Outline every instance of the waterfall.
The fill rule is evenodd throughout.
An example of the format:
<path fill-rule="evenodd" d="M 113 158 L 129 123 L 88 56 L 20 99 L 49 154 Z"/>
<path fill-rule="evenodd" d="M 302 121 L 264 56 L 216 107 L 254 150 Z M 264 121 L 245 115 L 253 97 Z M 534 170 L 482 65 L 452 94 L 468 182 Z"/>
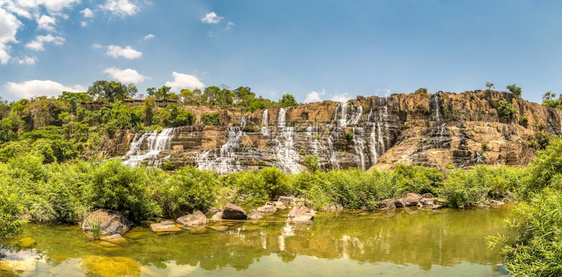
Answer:
<path fill-rule="evenodd" d="M 375 112 L 372 106 L 371 110 L 369 114 L 369 119 L 368 126 L 370 126 L 371 130 L 369 137 L 369 148 L 371 153 L 373 165 L 378 163 L 378 158 L 386 152 L 387 148 L 387 142 L 386 138 L 389 138 L 390 134 L 387 122 L 388 114 L 388 108 L 385 104 L 384 106 L 377 108 L 379 109 Z"/>
<path fill-rule="evenodd" d="M 129 150 L 123 158 L 123 164 L 133 167 L 146 160 L 149 160 L 147 165 L 161 167 L 162 163 L 158 158 L 161 151 L 171 150 L 171 141 L 174 135 L 175 128 L 167 128 L 169 129 L 164 129 L 159 133 L 156 131 L 147 131 L 139 137 L 137 133 L 130 145 Z M 144 143 L 146 145 L 146 149 L 141 149 Z"/>
<path fill-rule="evenodd" d="M 347 125 L 347 109 L 348 103 L 349 102 L 345 101 L 344 102 L 340 102 L 336 107 L 334 111 L 334 119 L 332 123 L 328 126 L 332 126 L 335 122 L 336 127 L 344 127 L 344 129 Z"/>
<path fill-rule="evenodd" d="M 361 128 L 353 128 L 353 134 L 354 132 L 353 139 L 354 147 L 358 157 L 358 165 L 361 169 L 365 170 L 365 159 L 364 155 L 365 147 L 365 142 L 363 138 L 363 129 Z"/>
<path fill-rule="evenodd" d="M 352 116 L 348 122 L 347 121 L 347 125 L 358 125 L 358 124 L 363 113 L 363 108 L 362 106 L 358 106 L 358 107 L 354 109 Z"/>
<path fill-rule="evenodd" d="M 264 136 L 269 136 L 270 133 L 268 127 L 268 109 L 265 109 L 263 112 L 261 124 L 261 135 Z"/>
<path fill-rule="evenodd" d="M 332 137 L 328 135 L 327 139 L 329 154 L 330 161 L 332 165 L 332 168 L 339 168 L 339 163 L 337 157 L 337 152 L 333 144 Z"/>
<path fill-rule="evenodd" d="M 292 174 L 301 172 L 301 167 L 298 163 L 298 155 L 294 148 L 294 127 L 286 127 L 286 122 L 285 118 L 286 110 L 283 108 L 281 108 L 278 115 L 278 134 L 275 140 L 276 145 L 274 149 L 279 167 L 285 171 Z"/>
<path fill-rule="evenodd" d="M 199 170 L 213 170 L 220 174 L 226 174 L 242 170 L 237 153 L 239 151 L 241 139 L 245 134 L 243 131 L 248 121 L 250 116 L 241 118 L 240 126 L 227 127 L 227 140 L 225 144 L 220 147 L 220 156 L 217 157 L 214 153 L 211 155 L 214 150 L 209 150 L 198 155 L 196 162 Z"/>
<path fill-rule="evenodd" d="M 435 123 L 437 126 L 437 143 L 436 147 L 441 147 L 442 143 L 444 140 L 444 136 L 448 135 L 447 134 L 446 126 L 446 122 L 442 122 L 441 111 L 439 97 L 436 93 L 432 98 L 431 101 L 433 102 L 434 110 L 434 117 Z"/>

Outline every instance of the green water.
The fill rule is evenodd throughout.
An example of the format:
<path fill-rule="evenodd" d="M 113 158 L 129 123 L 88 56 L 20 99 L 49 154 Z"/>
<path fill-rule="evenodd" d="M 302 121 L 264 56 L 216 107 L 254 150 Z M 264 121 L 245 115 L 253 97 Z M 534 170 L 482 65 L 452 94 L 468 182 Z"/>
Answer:
<path fill-rule="evenodd" d="M 21 263 L 24 271 L 15 272 L 23 276 L 200 276 L 418 276 L 501 276 L 496 266 L 501 260 L 497 253 L 490 251 L 486 246 L 485 237 L 502 231 L 509 207 L 489 209 L 424 211 L 415 209 L 399 210 L 394 213 L 345 213 L 337 215 L 319 214 L 312 224 L 298 225 L 289 225 L 281 221 L 283 214 L 266 218 L 266 222 L 244 222 L 210 223 L 213 227 L 229 228 L 225 231 L 217 231 L 208 227 L 203 231 L 161 235 L 153 233 L 145 227 L 135 227 L 124 235 L 126 241 L 120 243 L 90 242 L 77 226 L 43 225 L 29 224 L 24 232 L 12 240 L 3 243 L 0 252 L 5 255 L 4 261 Z M 23 249 L 14 245 L 19 239 L 30 237 L 38 241 L 32 248 Z M 14 273 L 3 271 L 5 277 Z"/>

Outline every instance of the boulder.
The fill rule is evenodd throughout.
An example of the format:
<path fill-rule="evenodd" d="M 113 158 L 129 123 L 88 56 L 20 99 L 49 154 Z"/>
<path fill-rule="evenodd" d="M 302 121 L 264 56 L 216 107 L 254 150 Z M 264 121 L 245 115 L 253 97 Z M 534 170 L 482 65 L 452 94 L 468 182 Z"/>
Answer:
<path fill-rule="evenodd" d="M 286 205 L 288 205 L 296 199 L 294 197 L 284 196 L 279 196 L 278 199 L 278 201 Z"/>
<path fill-rule="evenodd" d="M 418 202 L 423 206 L 430 206 L 430 207 L 434 205 L 435 204 L 433 199 L 427 198 L 423 198 Z"/>
<path fill-rule="evenodd" d="M 287 221 L 290 222 L 307 222 L 313 220 L 314 216 L 315 216 L 315 212 L 308 209 L 307 207 L 303 206 L 296 206 L 292 208 L 287 217 Z"/>
<path fill-rule="evenodd" d="M 231 203 L 227 203 L 223 210 L 222 218 L 224 219 L 239 220 L 243 220 L 247 219 L 247 213 L 242 208 Z"/>
<path fill-rule="evenodd" d="M 152 224 L 150 225 L 150 229 L 155 232 L 178 232 L 182 230 L 173 223 L 175 222 L 169 221 L 163 221 L 163 222 Z"/>
<path fill-rule="evenodd" d="M 422 198 L 421 195 L 414 193 L 408 193 L 404 199 L 405 202 L 407 206 L 416 206 Z"/>
<path fill-rule="evenodd" d="M 209 219 L 201 211 L 197 211 L 192 214 L 190 214 L 180 217 L 176 219 L 176 222 L 182 225 L 187 227 L 204 226 L 208 224 L 209 223 Z"/>
<path fill-rule="evenodd" d="M 105 236 L 117 234 L 123 234 L 129 230 L 133 224 L 132 222 L 123 216 L 120 212 L 116 211 L 103 209 L 99 209 L 89 214 L 82 223 L 81 226 L 82 230 L 87 233 L 91 233 L 93 229 L 99 228 L 102 236 Z"/>
<path fill-rule="evenodd" d="M 262 218 L 263 217 L 257 210 L 253 209 L 249 212 L 248 218 L 254 220 L 258 220 Z"/>
<path fill-rule="evenodd" d="M 403 208 L 407 206 L 406 201 L 403 199 L 396 199 L 394 202 L 396 208 Z"/>
<path fill-rule="evenodd" d="M 434 198 L 434 195 L 431 193 L 425 193 L 420 196 L 423 198 Z"/>
<path fill-rule="evenodd" d="M 490 205 L 499 206 L 506 204 L 503 201 L 497 200 L 490 200 Z"/>
<path fill-rule="evenodd" d="M 115 243 L 127 242 L 126 241 L 120 234 L 115 234 L 113 235 L 101 237 L 101 240 L 104 241 Z"/>
<path fill-rule="evenodd" d="M 288 208 L 282 203 L 284 202 L 279 201 L 275 201 L 274 200 L 273 205 L 275 205 L 277 209 L 284 209 Z"/>
<path fill-rule="evenodd" d="M 395 203 L 396 202 L 392 199 L 384 199 L 379 202 L 379 208 L 383 210 L 391 210 L 396 208 Z"/>
<path fill-rule="evenodd" d="M 335 212 L 335 213 L 343 211 L 343 206 L 340 204 L 336 204 L 332 205 L 328 204 L 325 208 L 325 212 Z"/>
<path fill-rule="evenodd" d="M 257 208 L 257 212 L 261 213 L 262 214 L 270 215 L 275 213 L 277 209 L 277 207 L 272 203 L 266 203 L 266 205 L 262 207 Z"/>
<path fill-rule="evenodd" d="M 211 220 L 222 220 L 223 213 L 224 212 L 220 211 L 216 213 L 212 216 Z"/>
<path fill-rule="evenodd" d="M 221 211 L 221 210 L 215 207 L 212 207 L 208 212 L 208 214 L 215 214 Z"/>

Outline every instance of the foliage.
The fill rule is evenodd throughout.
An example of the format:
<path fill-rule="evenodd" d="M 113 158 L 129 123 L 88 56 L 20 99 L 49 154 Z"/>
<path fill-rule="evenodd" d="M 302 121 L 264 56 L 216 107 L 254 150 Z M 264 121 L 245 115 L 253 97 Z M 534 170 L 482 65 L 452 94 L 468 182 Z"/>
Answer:
<path fill-rule="evenodd" d="M 522 94 L 522 90 L 521 87 L 517 87 L 516 84 L 511 84 L 513 85 L 508 85 L 506 88 L 516 97 L 520 98 Z"/>
<path fill-rule="evenodd" d="M 289 94 L 284 94 L 280 100 L 279 101 L 279 106 L 283 108 L 294 106 L 297 106 L 298 104 L 295 99 L 293 95 Z"/>
<path fill-rule="evenodd" d="M 533 193 L 537 193 L 546 187 L 551 186 L 553 180 L 559 180 L 562 174 L 562 139 L 558 139 L 553 141 L 543 150 L 538 151 L 537 156 L 528 167 L 529 175 L 523 183 L 525 185 L 523 193 L 524 198 L 529 199 Z"/>
<path fill-rule="evenodd" d="M 486 84 L 485 84 L 488 89 L 489 90 L 490 90 L 494 87 L 494 83 L 490 82 L 486 82 Z"/>
<path fill-rule="evenodd" d="M 434 168 L 430 168 L 419 166 L 397 164 L 391 175 L 393 184 L 397 187 L 399 191 L 403 194 L 411 192 L 418 193 L 437 193 L 436 189 L 440 186 L 443 181 L 443 174 L 438 170 Z"/>
<path fill-rule="evenodd" d="M 415 93 L 416 94 L 427 94 L 428 92 L 427 88 L 420 88 L 416 90 Z"/>
<path fill-rule="evenodd" d="M 21 202 L 21 195 L 18 194 L 14 187 L 9 185 L 12 183 L 11 178 L 1 173 L 7 170 L 6 166 L 0 164 L 0 238 L 12 235 L 19 231 L 26 221 L 17 217 L 22 213 L 23 209 Z"/>
<path fill-rule="evenodd" d="M 498 115 L 502 118 L 508 120 L 512 119 L 516 112 L 517 112 L 513 105 L 505 100 L 503 100 L 503 99 L 499 101 L 498 104 L 499 105 L 497 109 L 498 111 Z"/>
<path fill-rule="evenodd" d="M 317 155 L 308 155 L 304 158 L 303 163 L 311 172 L 315 172 L 319 170 L 318 157 Z"/>
<path fill-rule="evenodd" d="M 111 102 L 118 100 L 126 99 L 132 97 L 138 91 L 135 85 L 131 83 L 127 86 L 119 82 L 112 81 L 98 80 L 89 87 L 87 92 L 90 97 L 97 100 L 102 100 L 106 101 Z"/>
<path fill-rule="evenodd" d="M 486 185 L 489 176 L 484 167 L 479 166 L 474 170 L 469 171 L 457 170 L 448 174 L 447 178 L 444 182 L 440 195 L 444 196 L 452 207 L 465 208 L 469 208 L 475 206 L 480 203 L 482 203 L 485 197 L 488 193 L 489 189 Z"/>
<path fill-rule="evenodd" d="M 204 113 L 201 117 L 203 124 L 207 125 L 216 126 L 220 125 L 220 114 L 219 112 L 215 112 L 213 113 Z"/>
<path fill-rule="evenodd" d="M 556 94 L 550 91 L 544 94 L 542 98 L 543 98 L 543 100 L 542 105 L 548 107 L 562 109 L 562 93 L 556 100 Z"/>
<path fill-rule="evenodd" d="M 538 150 L 542 150 L 546 148 L 551 142 L 554 138 L 552 134 L 548 132 L 538 130 L 540 131 L 536 131 L 529 141 L 529 146 L 533 148 Z"/>
<path fill-rule="evenodd" d="M 345 136 L 348 142 L 352 140 L 354 136 L 355 135 L 353 131 L 347 131 L 345 134 Z"/>
<path fill-rule="evenodd" d="M 528 121 L 529 121 L 528 117 L 524 116 L 525 117 L 521 117 L 519 120 L 519 124 L 524 127 L 527 128 L 528 126 Z"/>

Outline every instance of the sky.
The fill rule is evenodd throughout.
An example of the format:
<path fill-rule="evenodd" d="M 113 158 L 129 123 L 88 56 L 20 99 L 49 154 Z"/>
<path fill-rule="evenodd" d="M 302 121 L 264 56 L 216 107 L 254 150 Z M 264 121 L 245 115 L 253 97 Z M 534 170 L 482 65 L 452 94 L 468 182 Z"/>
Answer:
<path fill-rule="evenodd" d="M 494 82 L 496 90 L 506 90 L 506 85 L 515 84 L 523 88 L 523 99 L 541 103 L 542 95 L 549 90 L 559 94 L 562 86 L 562 1 L 504 0 L 354 0 L 223 0 L 211 1 L 189 0 L 0 0 L 0 96 L 5 100 L 12 101 L 39 96 L 57 96 L 63 91 L 85 91 L 95 80 L 111 80 L 136 84 L 140 94 L 150 87 L 171 86 L 173 91 L 224 85 L 232 89 L 242 86 L 251 87 L 256 94 L 276 101 L 285 93 L 292 93 L 299 102 L 330 100 L 340 101 L 358 96 L 387 96 L 393 93 L 409 93 L 424 86 L 431 93 L 438 91 L 460 92 L 485 88 L 485 82 Z"/>

